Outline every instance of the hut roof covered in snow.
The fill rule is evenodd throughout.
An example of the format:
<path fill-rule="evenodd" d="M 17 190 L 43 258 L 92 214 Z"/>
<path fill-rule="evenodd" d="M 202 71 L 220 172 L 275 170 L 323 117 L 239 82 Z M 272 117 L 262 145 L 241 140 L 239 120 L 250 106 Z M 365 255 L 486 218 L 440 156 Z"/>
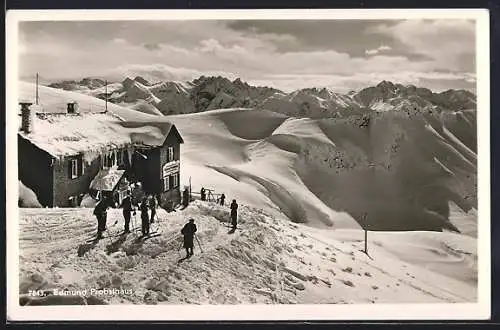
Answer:
<path fill-rule="evenodd" d="M 172 129 L 180 136 L 174 125 L 169 122 L 126 122 L 119 117 L 108 112 L 98 113 L 76 113 L 72 114 L 62 113 L 37 113 L 33 124 L 33 130 L 30 134 L 19 130 L 18 134 L 49 154 L 55 157 L 69 156 L 87 152 L 99 152 L 111 149 L 129 146 L 161 146 Z"/>

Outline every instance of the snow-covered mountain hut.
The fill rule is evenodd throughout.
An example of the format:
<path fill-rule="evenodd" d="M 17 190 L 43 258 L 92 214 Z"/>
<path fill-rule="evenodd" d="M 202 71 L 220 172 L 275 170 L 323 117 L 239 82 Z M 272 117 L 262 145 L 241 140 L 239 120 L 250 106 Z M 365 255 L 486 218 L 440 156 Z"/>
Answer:
<path fill-rule="evenodd" d="M 37 112 L 38 108 L 28 102 L 21 102 L 21 118 L 18 136 L 18 169 L 19 179 L 36 193 L 41 204 L 50 207 L 74 207 L 79 205 L 84 195 L 91 192 L 94 197 L 101 198 L 105 195 L 111 195 L 119 204 L 126 191 L 128 182 L 140 182 L 144 193 L 156 195 L 162 206 L 169 209 L 180 202 L 180 145 L 184 142 L 175 125 L 169 122 L 128 122 L 110 112 L 84 113 L 79 112 L 71 101 L 68 105 L 68 111 L 63 113 Z"/>

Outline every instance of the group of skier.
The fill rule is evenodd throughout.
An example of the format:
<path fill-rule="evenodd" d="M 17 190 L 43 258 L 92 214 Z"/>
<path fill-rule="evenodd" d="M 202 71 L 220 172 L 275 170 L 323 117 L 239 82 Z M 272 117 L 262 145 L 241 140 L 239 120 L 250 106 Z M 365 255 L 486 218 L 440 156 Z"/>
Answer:
<path fill-rule="evenodd" d="M 232 229 L 235 230 L 237 229 L 237 213 L 238 205 L 235 199 L 233 199 L 231 205 L 230 203 L 231 215 L 231 221 Z M 226 205 L 225 204 L 225 200 L 226 196 L 223 192 L 217 200 L 217 203 L 222 206 Z M 202 201 L 206 201 L 206 191 L 204 187 L 202 187 L 200 191 L 201 199 Z"/>
<path fill-rule="evenodd" d="M 127 194 L 124 198 L 121 205 L 124 219 L 124 233 L 130 233 L 130 223 L 132 215 L 136 216 L 136 207 L 141 211 L 141 229 L 143 236 L 150 234 L 150 224 L 154 222 L 156 214 L 157 201 L 155 196 L 151 195 L 147 196 L 143 196 L 139 203 L 135 203 L 132 199 L 131 191 L 127 191 Z M 104 231 L 106 230 L 107 214 L 107 209 L 113 205 L 112 199 L 104 197 L 95 207 L 94 210 L 94 215 L 96 216 L 98 224 L 97 234 L 97 238 L 101 239 Z"/>
<path fill-rule="evenodd" d="M 130 223 L 132 215 L 136 216 L 136 209 L 140 210 L 141 218 L 141 229 L 143 236 L 150 235 L 150 224 L 155 222 L 156 210 L 158 204 L 157 199 L 154 195 L 144 196 L 136 202 L 132 196 L 132 192 L 128 190 L 126 195 L 122 201 L 121 205 L 124 219 L 124 233 L 130 233 Z M 111 198 L 104 197 L 95 207 L 94 211 L 98 224 L 97 235 L 97 239 L 101 239 L 106 228 L 107 214 L 107 209 L 113 205 Z M 194 240 L 194 236 L 197 231 L 197 227 L 193 218 L 190 218 L 188 223 L 182 228 L 181 233 L 183 236 L 183 246 L 186 251 L 186 259 L 193 255 Z M 235 199 L 230 203 L 232 232 L 237 229 L 237 215 L 238 205 Z M 183 205 L 187 208 L 189 201 L 189 192 L 187 188 L 183 191 Z M 226 196 L 223 192 L 216 202 L 222 206 L 224 206 Z M 201 190 L 202 201 L 206 201 L 205 189 L 203 187 Z"/>

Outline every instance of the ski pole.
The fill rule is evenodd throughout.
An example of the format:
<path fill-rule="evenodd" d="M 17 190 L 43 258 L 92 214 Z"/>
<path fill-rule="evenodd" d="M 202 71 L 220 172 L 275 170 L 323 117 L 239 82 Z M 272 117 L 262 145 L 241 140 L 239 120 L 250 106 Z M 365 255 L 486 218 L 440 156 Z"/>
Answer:
<path fill-rule="evenodd" d="M 201 251 L 203 254 L 203 250 L 200 242 L 197 236 L 198 235 L 194 235 L 199 245 Z"/>
<path fill-rule="evenodd" d="M 136 213 L 134 209 L 133 218 L 133 231 L 132 229 L 134 236 L 137 229 L 137 224 Z"/>

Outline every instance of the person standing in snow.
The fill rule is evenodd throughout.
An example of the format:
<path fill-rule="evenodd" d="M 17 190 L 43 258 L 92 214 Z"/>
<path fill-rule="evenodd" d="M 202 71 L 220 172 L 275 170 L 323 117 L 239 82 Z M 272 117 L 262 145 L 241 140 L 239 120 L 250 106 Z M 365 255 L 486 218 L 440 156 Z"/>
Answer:
<path fill-rule="evenodd" d="M 130 228 L 129 228 L 131 217 L 131 213 L 133 210 L 131 198 L 130 193 L 130 191 L 128 191 L 126 196 L 122 202 L 122 206 L 124 219 L 125 223 L 124 232 L 126 233 L 130 233 Z"/>
<path fill-rule="evenodd" d="M 202 187 L 200 192 L 201 196 L 201 200 L 204 201 L 206 200 L 205 189 Z"/>
<path fill-rule="evenodd" d="M 232 229 L 237 229 L 237 213 L 238 205 L 235 199 L 234 198 L 230 206 L 231 212 L 231 217 Z"/>
<path fill-rule="evenodd" d="M 154 218 L 156 214 L 156 208 L 157 204 L 156 201 L 156 197 L 153 195 L 151 195 L 149 199 L 149 205 L 151 210 L 150 221 L 151 224 L 154 223 Z"/>
<path fill-rule="evenodd" d="M 107 199 L 108 198 L 104 198 L 95 206 L 93 214 L 96 216 L 98 224 L 97 233 L 97 238 L 100 239 L 102 238 L 102 232 L 106 230 L 107 210 L 108 206 L 109 208 L 109 203 Z"/>
<path fill-rule="evenodd" d="M 141 216 L 142 232 L 143 236 L 145 236 L 149 234 L 149 227 L 150 223 L 149 223 L 148 206 L 147 198 L 145 197 L 144 196 L 140 205 Z"/>
<path fill-rule="evenodd" d="M 188 206 L 189 202 L 189 189 L 186 187 L 183 193 L 183 205 L 185 209 Z"/>
<path fill-rule="evenodd" d="M 223 206 L 224 206 L 225 200 L 225 195 L 223 192 L 220 197 L 220 205 Z"/>
<path fill-rule="evenodd" d="M 185 224 L 181 231 L 184 237 L 184 243 L 183 245 L 186 250 L 187 256 L 186 254 L 186 258 L 188 258 L 193 255 L 194 236 L 197 230 L 197 228 L 195 224 L 194 223 L 194 219 L 191 218 L 187 224 Z"/>

